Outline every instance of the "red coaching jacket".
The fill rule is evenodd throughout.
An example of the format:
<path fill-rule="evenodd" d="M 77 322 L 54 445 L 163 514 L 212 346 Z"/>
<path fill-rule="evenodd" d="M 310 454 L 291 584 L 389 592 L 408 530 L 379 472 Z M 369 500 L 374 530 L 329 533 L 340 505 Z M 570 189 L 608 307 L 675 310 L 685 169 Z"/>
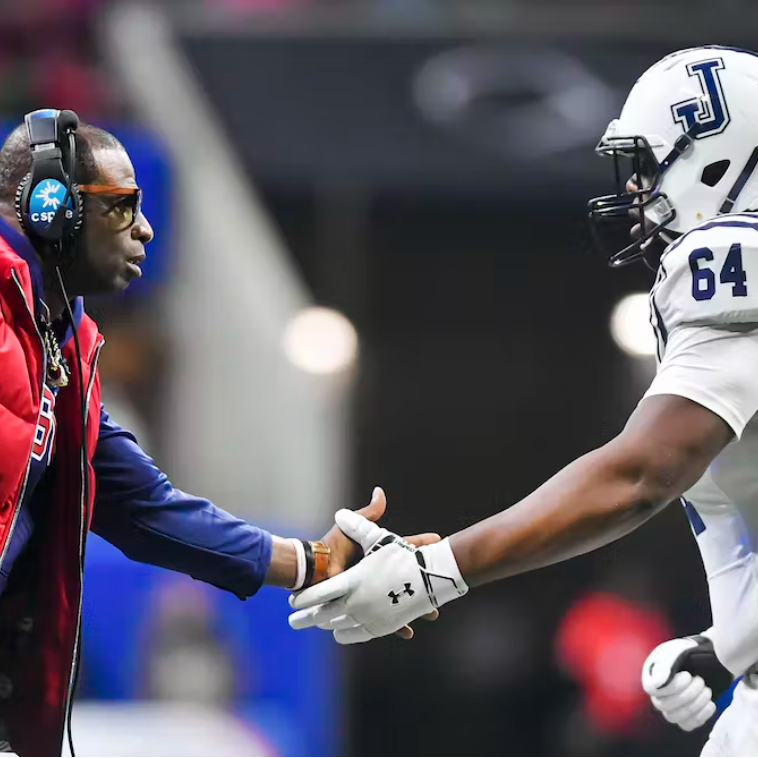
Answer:
<path fill-rule="evenodd" d="M 38 550 L 36 570 L 46 581 L 27 581 L 18 590 L 12 581 L 0 600 L 0 697 L 6 701 L 1 707 L 16 753 L 38 755 L 57 755 L 60 751 L 66 710 L 70 705 L 73 665 L 81 605 L 80 557 L 89 524 L 85 524 L 85 514 L 92 514 L 95 492 L 95 478 L 92 463 L 99 433 L 100 411 L 100 387 L 96 364 L 103 339 L 93 321 L 82 313 L 78 328 L 87 405 L 86 436 L 86 472 L 82 472 L 79 372 L 71 371 L 71 386 L 59 394 L 55 415 L 58 430 L 55 454 L 50 472 L 53 478 L 42 543 Z M 0 438 L 0 564 L 4 556 L 24 493 L 40 411 L 44 355 L 41 338 L 33 315 L 34 301 L 29 267 L 0 236 Z M 77 365 L 72 343 L 63 347 L 64 356 L 72 368 Z M 85 505 L 82 473 L 89 478 L 89 503 Z"/>

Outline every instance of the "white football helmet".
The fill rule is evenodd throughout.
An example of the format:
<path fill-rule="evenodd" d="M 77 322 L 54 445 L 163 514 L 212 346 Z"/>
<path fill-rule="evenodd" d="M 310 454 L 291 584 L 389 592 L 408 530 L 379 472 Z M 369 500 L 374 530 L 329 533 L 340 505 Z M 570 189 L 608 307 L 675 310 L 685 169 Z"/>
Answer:
<path fill-rule="evenodd" d="M 730 47 L 705 46 L 672 53 L 648 69 L 632 88 L 619 118 L 611 121 L 595 152 L 613 157 L 616 163 L 617 193 L 590 200 L 590 217 L 594 232 L 602 222 L 612 219 L 629 221 L 629 211 L 635 205 L 641 212 L 641 237 L 611 257 L 611 264 L 618 266 L 642 258 L 650 243 L 660 236 L 667 242 L 708 220 L 723 214 L 758 210 L 758 54 Z M 620 157 L 632 158 L 631 180 L 638 190 L 629 191 L 619 165 Z"/>

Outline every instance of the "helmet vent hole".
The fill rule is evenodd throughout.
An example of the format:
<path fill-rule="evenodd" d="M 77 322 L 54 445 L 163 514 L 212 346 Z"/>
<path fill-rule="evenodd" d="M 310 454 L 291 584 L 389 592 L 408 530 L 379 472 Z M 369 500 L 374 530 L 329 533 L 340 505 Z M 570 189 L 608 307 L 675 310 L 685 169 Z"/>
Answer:
<path fill-rule="evenodd" d="M 730 165 L 730 161 L 725 159 L 720 161 L 715 162 L 708 165 L 704 168 L 701 179 L 702 183 L 710 187 L 714 187 L 719 183 L 726 173 Z"/>

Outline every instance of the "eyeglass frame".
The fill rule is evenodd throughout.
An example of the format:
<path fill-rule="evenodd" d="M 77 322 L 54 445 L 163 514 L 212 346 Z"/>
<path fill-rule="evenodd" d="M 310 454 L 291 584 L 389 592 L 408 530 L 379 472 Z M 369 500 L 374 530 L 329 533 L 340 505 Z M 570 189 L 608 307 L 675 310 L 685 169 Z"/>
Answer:
<path fill-rule="evenodd" d="M 130 196 L 137 195 L 137 198 L 132 218 L 130 224 L 117 231 L 125 231 L 133 226 L 141 212 L 142 198 L 142 189 L 138 187 L 121 187 L 113 185 L 89 184 L 82 184 L 78 185 L 78 191 L 84 194 L 96 195 Z M 105 217 L 117 205 L 114 203 L 103 214 Z"/>

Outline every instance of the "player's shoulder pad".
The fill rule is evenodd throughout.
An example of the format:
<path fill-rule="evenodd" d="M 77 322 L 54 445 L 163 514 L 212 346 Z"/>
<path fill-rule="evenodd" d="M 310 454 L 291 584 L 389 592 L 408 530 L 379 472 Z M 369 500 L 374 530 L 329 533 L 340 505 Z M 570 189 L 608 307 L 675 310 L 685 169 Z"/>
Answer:
<path fill-rule="evenodd" d="M 663 254 L 651 298 L 653 316 L 663 330 L 669 331 L 679 325 L 711 325 L 758 322 L 758 214 L 730 214 L 704 223 L 685 234 L 670 245 Z"/>

